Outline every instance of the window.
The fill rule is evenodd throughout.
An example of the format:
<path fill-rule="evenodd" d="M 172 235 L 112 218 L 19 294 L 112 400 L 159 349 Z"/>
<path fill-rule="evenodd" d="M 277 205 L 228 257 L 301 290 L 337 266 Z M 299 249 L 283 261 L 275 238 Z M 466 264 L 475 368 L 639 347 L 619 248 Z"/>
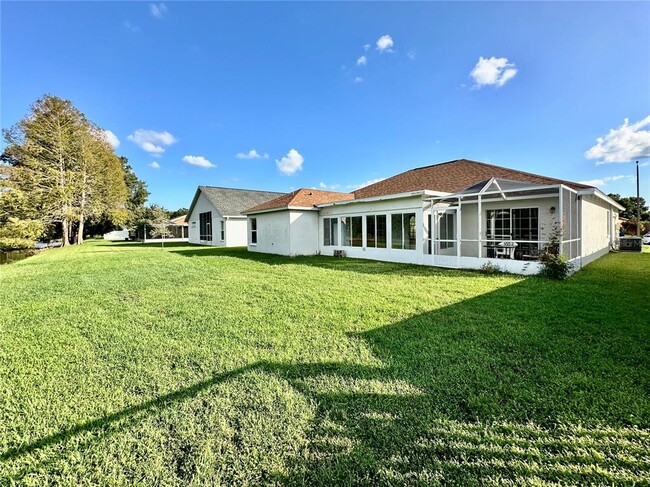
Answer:
<path fill-rule="evenodd" d="M 511 236 L 510 213 L 510 209 L 501 209 L 499 210 L 487 210 L 487 232 L 486 234 L 488 239 L 503 239 Z"/>
<path fill-rule="evenodd" d="M 455 240 L 454 221 L 454 214 L 450 213 L 443 213 L 440 215 L 439 226 L 439 236 L 440 240 Z M 454 248 L 454 242 L 448 242 L 440 241 L 440 249 L 447 249 Z"/>
<path fill-rule="evenodd" d="M 251 238 L 251 244 L 257 244 L 257 223 L 256 218 L 250 218 Z"/>
<path fill-rule="evenodd" d="M 511 209 L 487 210 L 487 238 L 497 240 L 511 238 L 516 241 L 534 241 L 539 239 L 539 208 L 517 208 Z"/>
<path fill-rule="evenodd" d="M 354 216 L 352 217 L 341 217 L 341 223 L 343 234 L 343 246 L 361 247 L 363 245 L 362 222 L 362 216 Z"/>
<path fill-rule="evenodd" d="M 522 208 L 520 209 L 513 209 L 512 214 L 513 240 L 539 240 L 538 208 Z"/>
<path fill-rule="evenodd" d="M 366 218 L 366 243 L 367 247 L 380 248 L 386 248 L 386 215 L 368 215 Z"/>
<path fill-rule="evenodd" d="M 200 240 L 208 241 L 212 241 L 212 217 L 211 212 L 205 212 L 199 214 L 200 226 Z"/>
<path fill-rule="evenodd" d="M 396 249 L 401 249 L 412 250 L 416 248 L 416 236 L 415 213 L 407 213 L 403 214 L 391 214 L 391 229 L 392 233 L 391 248 Z"/>
<path fill-rule="evenodd" d="M 220 222 L 220 240 L 223 241 L 225 240 L 225 222 L 226 221 L 222 220 Z"/>
<path fill-rule="evenodd" d="M 338 245 L 338 218 L 324 218 L 323 223 L 323 233 L 324 239 L 323 244 L 326 246 L 334 246 Z"/>

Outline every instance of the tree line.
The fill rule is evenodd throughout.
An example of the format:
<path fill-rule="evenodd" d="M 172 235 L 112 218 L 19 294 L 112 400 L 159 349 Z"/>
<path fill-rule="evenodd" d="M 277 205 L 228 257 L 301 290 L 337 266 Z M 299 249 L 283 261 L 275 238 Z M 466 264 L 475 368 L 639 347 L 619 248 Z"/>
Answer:
<path fill-rule="evenodd" d="M 6 146 L 0 158 L 0 239 L 14 240 L 14 246 L 20 246 L 21 240 L 34 240 L 44 234 L 60 234 L 63 246 L 73 243 L 82 244 L 89 224 L 96 231 L 132 225 L 144 215 L 144 205 L 149 195 L 146 184 L 137 177 L 125 157 L 119 157 L 105 138 L 103 130 L 91 121 L 68 100 L 46 94 L 34 103 L 26 116 L 11 128 L 2 131 Z"/>

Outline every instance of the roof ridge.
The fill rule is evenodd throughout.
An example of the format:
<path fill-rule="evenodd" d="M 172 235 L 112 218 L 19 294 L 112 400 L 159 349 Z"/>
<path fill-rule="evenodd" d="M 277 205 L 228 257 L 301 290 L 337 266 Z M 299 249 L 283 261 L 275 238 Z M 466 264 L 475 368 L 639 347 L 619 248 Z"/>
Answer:
<path fill-rule="evenodd" d="M 275 193 L 281 195 L 287 194 L 289 193 L 283 192 L 274 191 L 266 190 L 261 190 L 242 188 L 236 188 L 219 186 L 203 185 L 199 185 L 199 188 L 223 189 L 237 191 L 259 192 L 268 193 Z"/>

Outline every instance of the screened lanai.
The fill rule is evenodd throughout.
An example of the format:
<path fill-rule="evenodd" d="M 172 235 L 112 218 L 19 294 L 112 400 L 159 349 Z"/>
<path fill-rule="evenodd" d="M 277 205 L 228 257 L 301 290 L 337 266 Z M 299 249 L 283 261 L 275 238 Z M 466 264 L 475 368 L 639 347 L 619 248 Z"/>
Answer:
<path fill-rule="evenodd" d="M 556 233 L 559 250 L 570 259 L 576 259 L 580 254 L 579 197 L 575 190 L 563 184 L 551 185 L 539 185 L 503 179 L 492 178 L 456 194 L 424 198 L 424 253 L 431 256 L 432 265 L 445 265 L 453 267 L 478 267 L 482 261 L 499 259 L 504 267 L 516 270 L 523 265 L 530 266 L 539 260 L 539 255 L 550 246 L 552 234 Z"/>

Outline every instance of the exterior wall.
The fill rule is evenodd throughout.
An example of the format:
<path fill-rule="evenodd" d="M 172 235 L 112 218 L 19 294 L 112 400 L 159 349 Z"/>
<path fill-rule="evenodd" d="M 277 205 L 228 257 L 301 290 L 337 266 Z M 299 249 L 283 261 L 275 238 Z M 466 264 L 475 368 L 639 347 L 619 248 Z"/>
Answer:
<path fill-rule="evenodd" d="M 289 212 L 289 219 L 290 227 L 289 231 L 290 239 L 290 255 L 314 255 L 318 253 L 319 249 L 319 231 L 318 227 L 319 223 L 318 211 L 292 211 Z"/>
<path fill-rule="evenodd" d="M 609 252 L 609 247 L 613 244 L 616 238 L 615 234 L 617 226 L 618 216 L 618 210 L 596 196 L 590 195 L 583 195 L 581 202 L 581 232 L 582 234 L 581 263 L 583 266 Z"/>
<path fill-rule="evenodd" d="M 424 227 L 421 196 L 397 199 L 337 205 L 321 208 L 318 220 L 318 248 L 323 255 L 333 255 L 335 250 L 343 250 L 347 256 L 351 257 L 396 262 L 424 264 L 424 249 L 423 245 Z M 327 217 L 358 216 L 372 215 L 381 214 L 387 215 L 387 249 L 382 249 L 367 247 L 366 234 L 366 219 L 362 217 L 362 224 L 363 242 L 362 247 L 351 247 L 342 245 L 342 229 L 340 223 L 338 227 L 339 235 L 338 239 L 339 245 L 335 246 L 324 246 L 323 241 L 323 219 Z M 416 249 L 412 250 L 394 249 L 390 248 L 392 239 L 390 217 L 394 213 L 415 213 L 416 219 Z"/>
<path fill-rule="evenodd" d="M 198 198 L 191 214 L 187 216 L 188 227 L 189 243 L 222 247 L 247 246 L 247 230 L 246 217 L 224 217 L 205 196 L 202 192 Z M 200 225 L 199 214 L 208 211 L 212 211 L 212 241 L 200 240 Z M 225 227 L 225 239 L 221 241 L 221 222 L 224 222 Z"/>
<path fill-rule="evenodd" d="M 189 243 L 216 246 L 222 246 L 225 244 L 219 240 L 220 222 L 222 218 L 220 213 L 202 193 L 199 196 L 191 214 L 187 217 L 189 236 Z M 200 225 L 199 214 L 209 211 L 212 211 L 212 241 L 200 240 Z"/>
<path fill-rule="evenodd" d="M 246 217 L 227 217 L 225 221 L 225 241 L 224 246 L 229 247 L 246 246 L 248 242 L 247 231 L 247 221 Z"/>
<path fill-rule="evenodd" d="M 291 255 L 290 234 L 290 212 L 287 210 L 278 211 L 253 215 L 248 217 L 247 226 L 247 234 L 248 250 L 252 252 L 258 252 L 285 255 Z M 257 244 L 250 243 L 250 222 L 251 218 L 256 218 L 257 222 Z"/>

